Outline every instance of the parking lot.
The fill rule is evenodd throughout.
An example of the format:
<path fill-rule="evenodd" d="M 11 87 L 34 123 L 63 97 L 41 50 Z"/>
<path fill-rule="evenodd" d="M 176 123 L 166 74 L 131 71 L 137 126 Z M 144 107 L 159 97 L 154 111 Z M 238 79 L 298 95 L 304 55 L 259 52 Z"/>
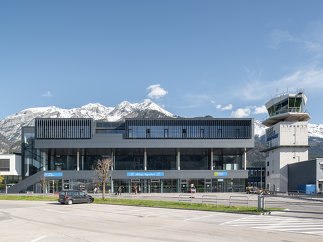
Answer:
<path fill-rule="evenodd" d="M 260 237 L 264 241 L 317 241 L 323 238 L 323 224 L 320 219 L 310 218 L 294 218 L 281 216 L 285 212 L 278 212 L 270 216 L 224 213 L 218 212 L 196 211 L 172 209 L 139 207 L 101 204 L 86 204 L 60 205 L 56 202 L 22 201 L 4 201 L 0 202 L 0 230 L 1 234 L 0 241 L 108 241 L 227 241 L 259 241 Z"/>

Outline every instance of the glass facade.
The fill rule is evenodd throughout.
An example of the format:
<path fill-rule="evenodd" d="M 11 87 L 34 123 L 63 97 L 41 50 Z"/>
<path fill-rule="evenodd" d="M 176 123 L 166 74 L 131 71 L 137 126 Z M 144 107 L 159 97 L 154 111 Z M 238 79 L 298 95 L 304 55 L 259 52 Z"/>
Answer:
<path fill-rule="evenodd" d="M 115 152 L 115 165 L 114 169 L 117 170 L 144 170 L 144 149 L 116 149 Z"/>
<path fill-rule="evenodd" d="M 177 154 L 176 149 L 148 149 L 147 152 L 147 170 L 175 170 L 176 168 L 176 158 Z"/>
<path fill-rule="evenodd" d="M 105 158 L 113 158 L 115 170 L 145 170 L 145 149 L 58 149 L 41 150 L 33 148 L 33 141 L 31 138 L 28 143 L 24 143 L 24 150 L 23 148 L 25 176 L 30 176 L 42 170 L 44 162 L 46 170 L 54 170 L 58 171 L 65 170 L 94 170 L 98 161 Z M 177 156 L 179 153 L 180 170 L 211 170 L 211 153 L 212 149 L 146 149 L 146 156 L 147 162 L 146 166 L 148 171 L 163 170 L 177 170 Z M 241 154 L 237 155 L 225 155 L 213 154 L 213 170 L 241 170 L 243 167 L 243 157 Z M 215 154 L 222 151 L 213 149 Z M 79 156 L 79 162 L 76 161 Z"/>
<path fill-rule="evenodd" d="M 302 108 L 302 104 L 303 100 L 302 97 L 288 97 L 277 103 L 276 103 L 270 107 L 268 109 L 269 116 L 273 116 L 284 113 L 291 112 L 303 112 Z"/>
<path fill-rule="evenodd" d="M 208 170 L 209 168 L 210 152 L 206 149 L 182 149 L 180 152 L 180 166 L 181 170 Z"/>
<path fill-rule="evenodd" d="M 34 146 L 34 133 L 27 133 L 23 132 L 22 149 L 23 169 L 23 173 L 22 171 L 23 176 L 28 176 L 32 175 L 36 173 L 42 169 L 41 154 L 39 149 L 35 149 Z"/>
<path fill-rule="evenodd" d="M 126 127 L 125 138 L 140 139 L 160 139 L 164 138 L 171 139 L 250 139 L 252 134 L 251 120 L 232 120 L 228 119 L 224 120 L 207 119 L 203 120 L 186 119 L 184 120 L 180 119 L 166 120 L 134 119 L 136 120 L 126 120 Z"/>
<path fill-rule="evenodd" d="M 213 155 L 213 169 L 216 170 L 241 170 L 242 168 L 242 160 L 243 156 L 241 155 Z"/>

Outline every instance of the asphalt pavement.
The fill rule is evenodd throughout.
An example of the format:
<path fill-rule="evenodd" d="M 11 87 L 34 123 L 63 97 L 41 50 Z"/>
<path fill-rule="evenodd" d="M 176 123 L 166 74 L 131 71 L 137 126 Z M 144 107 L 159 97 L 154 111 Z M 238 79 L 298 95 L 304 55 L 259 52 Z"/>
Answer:
<path fill-rule="evenodd" d="M 195 211 L 174 209 L 127 206 L 100 204 L 84 204 L 62 205 L 55 202 L 25 201 L 16 201 L 0 200 L 0 241 L 29 241 L 33 242 L 40 241 L 44 242 L 65 241 L 260 241 L 323 241 L 323 223 L 320 219 L 310 218 L 294 218 L 281 216 L 283 212 L 278 212 L 271 215 L 255 215 L 202 211 Z"/>

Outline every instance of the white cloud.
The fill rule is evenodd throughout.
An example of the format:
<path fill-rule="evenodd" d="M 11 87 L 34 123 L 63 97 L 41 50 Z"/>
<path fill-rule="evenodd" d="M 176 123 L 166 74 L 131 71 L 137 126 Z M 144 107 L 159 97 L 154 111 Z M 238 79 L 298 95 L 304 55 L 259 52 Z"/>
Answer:
<path fill-rule="evenodd" d="M 245 87 L 236 91 L 236 96 L 239 96 L 248 100 L 260 100 L 268 97 L 269 94 L 273 94 L 277 90 L 281 91 L 289 89 L 303 88 L 307 91 L 319 92 L 323 91 L 323 67 L 321 67 L 316 64 L 306 66 L 302 67 L 294 71 L 294 72 L 279 79 L 269 82 L 264 81 L 259 79 L 255 80 L 249 80 Z"/>
<path fill-rule="evenodd" d="M 244 108 L 240 108 L 235 111 L 232 111 L 231 116 L 235 118 L 241 118 L 248 117 L 250 114 L 251 113 L 251 109 L 248 107 Z"/>
<path fill-rule="evenodd" d="M 267 113 L 267 110 L 265 106 L 264 105 L 262 106 L 256 107 L 258 106 L 253 107 L 254 109 L 253 114 L 257 115 L 258 114 L 262 114 Z"/>
<path fill-rule="evenodd" d="M 46 92 L 41 95 L 44 97 L 53 97 L 52 93 L 49 91 Z"/>
<path fill-rule="evenodd" d="M 232 110 L 233 106 L 234 105 L 230 104 L 220 109 L 223 111 L 228 110 Z"/>
<path fill-rule="evenodd" d="M 301 37 L 295 36 L 290 33 L 287 31 L 277 30 L 277 29 L 272 31 L 270 35 L 272 43 L 270 45 L 271 48 L 276 49 L 282 44 L 287 43 L 293 43 L 297 44 L 300 48 L 304 50 L 308 53 L 313 54 L 317 58 L 321 57 L 323 52 L 322 37 L 322 30 L 323 24 L 319 22 L 317 22 L 314 30 L 312 30 Z"/>
<path fill-rule="evenodd" d="M 154 99 L 159 99 L 167 94 L 168 92 L 164 89 L 160 87 L 160 84 L 157 84 L 153 85 L 148 86 L 150 87 L 145 88 L 151 92 L 148 93 L 148 97 Z"/>
<path fill-rule="evenodd" d="M 223 107 L 221 106 L 223 105 L 219 104 L 215 107 L 218 109 L 222 111 L 231 110 L 232 110 L 233 106 L 232 104 L 228 104 L 228 105 Z"/>
<path fill-rule="evenodd" d="M 288 89 L 304 88 L 306 92 L 323 92 L 323 67 L 322 63 L 323 51 L 323 18 L 321 17 L 318 21 L 310 22 L 303 32 L 296 35 L 288 31 L 280 30 L 273 30 L 270 35 L 270 47 L 277 49 L 282 45 L 295 45 L 291 47 L 297 51 L 301 51 L 307 55 L 304 63 L 288 72 L 280 78 L 272 80 L 263 80 L 261 76 L 262 72 L 259 73 L 251 71 L 247 68 L 244 68 L 248 76 L 248 80 L 242 88 L 235 90 L 234 94 L 248 100 L 259 100 L 268 98 L 278 90 L 278 93 Z"/>

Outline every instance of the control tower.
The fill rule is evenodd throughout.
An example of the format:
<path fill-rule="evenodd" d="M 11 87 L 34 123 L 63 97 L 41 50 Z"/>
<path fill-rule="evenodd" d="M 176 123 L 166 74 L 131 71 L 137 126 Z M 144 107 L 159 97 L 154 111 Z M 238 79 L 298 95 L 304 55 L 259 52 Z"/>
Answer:
<path fill-rule="evenodd" d="M 288 192 L 288 164 L 308 160 L 308 125 L 307 121 L 310 119 L 310 115 L 304 111 L 307 99 L 304 93 L 301 91 L 296 94 L 286 93 L 270 99 L 265 105 L 269 115 L 269 118 L 262 122 L 266 127 L 270 127 L 266 129 L 266 149 L 262 151 L 266 152 L 266 189 L 278 192 Z"/>

